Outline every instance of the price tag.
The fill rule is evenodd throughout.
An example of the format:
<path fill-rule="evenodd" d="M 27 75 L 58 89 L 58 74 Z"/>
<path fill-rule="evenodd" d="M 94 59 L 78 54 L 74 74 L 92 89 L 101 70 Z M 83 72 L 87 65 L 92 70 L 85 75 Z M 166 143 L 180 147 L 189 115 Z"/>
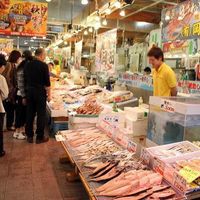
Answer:
<path fill-rule="evenodd" d="M 164 165 L 163 161 L 159 160 L 161 159 L 154 158 L 153 164 L 153 168 L 154 170 L 162 175 L 163 175 L 164 171 L 165 163 Z"/>
<path fill-rule="evenodd" d="M 149 165 L 151 156 L 149 152 L 145 149 L 142 149 L 141 155 L 141 159 L 148 165 Z"/>
<path fill-rule="evenodd" d="M 128 142 L 127 149 L 129 152 L 136 152 L 137 148 L 137 144 L 132 141 L 129 140 Z"/>
<path fill-rule="evenodd" d="M 188 166 L 186 166 L 180 170 L 179 173 L 187 182 L 187 183 L 191 183 L 199 177 L 200 177 L 200 172 L 193 169 Z"/>
<path fill-rule="evenodd" d="M 174 174 L 174 179 L 173 183 L 174 185 L 180 192 L 185 193 L 187 186 L 186 180 L 181 176 L 179 174 L 175 173 Z"/>

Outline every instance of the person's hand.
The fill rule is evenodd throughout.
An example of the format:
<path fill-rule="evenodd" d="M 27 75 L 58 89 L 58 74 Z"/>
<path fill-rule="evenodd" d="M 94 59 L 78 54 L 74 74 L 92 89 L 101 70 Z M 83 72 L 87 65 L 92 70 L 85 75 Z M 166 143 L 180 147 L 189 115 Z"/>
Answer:
<path fill-rule="evenodd" d="M 50 102 L 51 101 L 51 97 L 49 96 L 47 96 L 47 101 Z"/>
<path fill-rule="evenodd" d="M 24 106 L 27 105 L 27 101 L 26 98 L 23 98 L 22 101 L 22 103 Z"/>

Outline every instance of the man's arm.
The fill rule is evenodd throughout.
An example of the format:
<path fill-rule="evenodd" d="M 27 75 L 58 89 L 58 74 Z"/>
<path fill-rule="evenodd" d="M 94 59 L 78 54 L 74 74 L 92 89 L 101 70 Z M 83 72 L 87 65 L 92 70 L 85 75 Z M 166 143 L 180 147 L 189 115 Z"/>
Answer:
<path fill-rule="evenodd" d="M 177 93 L 177 87 L 173 87 L 175 88 L 171 88 L 171 96 L 177 96 L 178 91 Z"/>
<path fill-rule="evenodd" d="M 46 65 L 45 70 L 45 87 L 47 94 L 47 101 L 50 101 L 51 99 L 51 92 L 50 83 L 50 79 L 48 65 Z"/>

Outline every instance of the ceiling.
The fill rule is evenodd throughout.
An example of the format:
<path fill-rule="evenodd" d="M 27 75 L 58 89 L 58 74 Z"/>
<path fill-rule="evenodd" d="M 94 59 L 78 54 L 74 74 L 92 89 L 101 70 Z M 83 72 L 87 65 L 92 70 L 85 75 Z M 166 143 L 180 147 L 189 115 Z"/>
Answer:
<path fill-rule="evenodd" d="M 161 13 L 162 9 L 168 7 L 176 5 L 185 0 L 135 0 L 133 4 L 124 6 L 126 14 L 125 18 L 120 16 L 120 10 L 114 10 L 111 14 L 107 16 L 108 25 L 102 27 L 99 31 L 100 32 L 115 28 L 117 28 L 120 30 L 127 31 L 129 36 L 137 40 L 137 38 L 144 39 L 150 31 L 154 29 L 159 27 L 161 17 Z M 48 5 L 48 30 L 46 39 L 37 39 L 33 41 L 35 42 L 30 42 L 30 38 L 21 38 L 13 37 L 15 42 L 16 47 L 18 42 L 22 48 L 33 47 L 37 47 L 41 45 L 46 46 L 52 42 L 58 37 L 59 33 L 66 32 L 67 30 L 67 24 L 71 24 L 71 20 L 73 17 L 73 24 L 85 25 L 86 20 L 88 15 L 96 14 L 96 9 L 102 9 L 100 8 L 115 0 L 90 0 L 89 5 L 85 6 L 81 5 L 81 0 L 52 0 Z M 44 0 L 25 0 L 28 1 L 47 2 Z M 138 22 L 147 22 L 149 23 L 144 23 L 138 27 Z M 28 44 L 25 43 L 29 40 Z"/>

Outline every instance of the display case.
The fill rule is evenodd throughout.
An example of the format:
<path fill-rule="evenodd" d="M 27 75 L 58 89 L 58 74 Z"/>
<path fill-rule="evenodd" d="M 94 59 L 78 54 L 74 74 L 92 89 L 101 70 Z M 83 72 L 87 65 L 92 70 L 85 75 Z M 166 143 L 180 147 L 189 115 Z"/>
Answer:
<path fill-rule="evenodd" d="M 194 141 L 200 140 L 200 100 L 197 98 L 173 97 L 150 97 L 150 111 L 148 121 L 147 137 L 156 144 L 160 145 L 183 141 L 185 140 Z"/>

